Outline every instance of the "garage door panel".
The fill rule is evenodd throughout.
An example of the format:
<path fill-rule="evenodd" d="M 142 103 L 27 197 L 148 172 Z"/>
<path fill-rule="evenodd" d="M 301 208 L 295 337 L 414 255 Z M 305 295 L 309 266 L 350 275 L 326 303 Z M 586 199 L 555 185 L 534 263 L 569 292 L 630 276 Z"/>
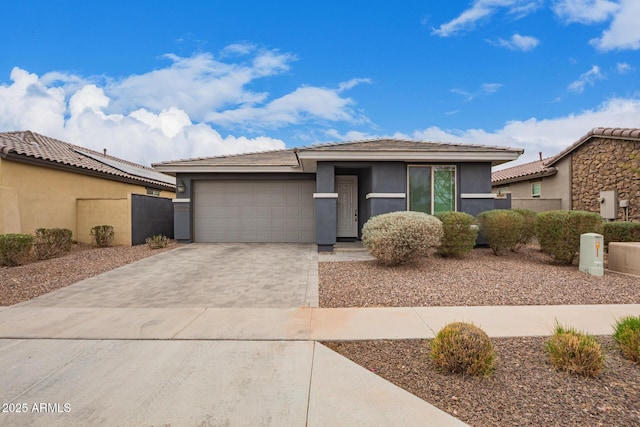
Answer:
<path fill-rule="evenodd" d="M 315 238 L 315 213 L 313 195 L 316 184 L 312 181 L 196 181 L 193 188 L 194 212 L 194 229 L 195 241 L 202 242 L 313 242 Z"/>

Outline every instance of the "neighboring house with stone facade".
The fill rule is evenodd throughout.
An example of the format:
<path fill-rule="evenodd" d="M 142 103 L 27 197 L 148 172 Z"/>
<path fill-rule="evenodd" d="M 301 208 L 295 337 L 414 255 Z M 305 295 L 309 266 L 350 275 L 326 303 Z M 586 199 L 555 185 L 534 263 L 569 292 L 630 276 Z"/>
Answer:
<path fill-rule="evenodd" d="M 554 209 L 568 209 L 600 212 L 600 191 L 616 190 L 620 201 L 626 200 L 628 205 L 627 211 L 621 207 L 618 211 L 618 220 L 624 220 L 626 212 L 630 221 L 640 221 L 640 129 L 616 128 L 595 128 L 554 157 L 494 172 L 492 176 L 493 193 L 511 192 L 513 208 L 523 207 L 538 211 Z M 551 202 L 555 199 L 559 199 L 559 207 L 557 202 Z"/>

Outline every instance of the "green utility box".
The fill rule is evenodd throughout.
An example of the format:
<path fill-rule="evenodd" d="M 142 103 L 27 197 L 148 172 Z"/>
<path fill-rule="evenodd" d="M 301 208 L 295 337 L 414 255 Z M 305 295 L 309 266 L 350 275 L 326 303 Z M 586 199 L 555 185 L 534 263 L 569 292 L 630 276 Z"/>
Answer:
<path fill-rule="evenodd" d="M 603 258 L 604 246 L 604 239 L 602 235 L 595 233 L 585 233 L 580 236 L 579 270 L 586 273 L 596 276 L 604 276 Z"/>

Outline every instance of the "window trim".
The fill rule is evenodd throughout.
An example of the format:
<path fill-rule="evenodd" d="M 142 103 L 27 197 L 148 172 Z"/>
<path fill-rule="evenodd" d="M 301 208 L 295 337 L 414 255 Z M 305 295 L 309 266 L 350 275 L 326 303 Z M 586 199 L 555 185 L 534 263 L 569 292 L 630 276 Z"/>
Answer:
<path fill-rule="evenodd" d="M 541 198 L 542 188 L 542 181 L 533 181 L 535 182 L 531 182 L 531 187 L 530 185 L 531 193 L 531 197 L 536 199 Z M 537 195 L 534 191 L 534 187 L 537 183 L 538 187 L 538 193 Z"/>
<path fill-rule="evenodd" d="M 430 206 L 431 214 L 433 216 L 435 195 L 434 186 L 434 172 L 436 167 L 449 167 L 453 168 L 454 174 L 454 211 L 458 211 L 458 195 L 459 197 L 458 188 L 458 167 L 454 164 L 408 164 L 406 170 L 406 183 L 407 187 L 406 196 L 406 210 L 410 212 L 410 204 L 411 200 L 410 171 L 411 168 L 430 168 L 431 196 Z"/>

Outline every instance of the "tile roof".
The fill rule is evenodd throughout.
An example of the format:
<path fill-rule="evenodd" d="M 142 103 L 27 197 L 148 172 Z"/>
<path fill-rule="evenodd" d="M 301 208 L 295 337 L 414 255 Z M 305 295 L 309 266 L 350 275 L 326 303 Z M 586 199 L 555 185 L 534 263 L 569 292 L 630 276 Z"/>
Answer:
<path fill-rule="evenodd" d="M 593 129 L 577 141 L 547 161 L 546 165 L 551 166 L 579 147 L 593 137 L 599 137 L 615 139 L 636 140 L 640 140 L 640 129 L 636 128 L 606 128 L 601 127 Z"/>
<path fill-rule="evenodd" d="M 553 167 L 548 167 L 544 164 L 551 158 L 544 159 L 500 170 L 492 173 L 492 184 L 503 184 L 525 180 L 540 177 L 553 175 L 558 171 Z"/>
<path fill-rule="evenodd" d="M 171 191 L 175 190 L 175 179 L 154 169 L 124 160 L 29 131 L 20 131 L 18 132 L 0 132 L 0 155 L 4 158 L 10 158 L 17 159 L 21 158 L 37 160 L 77 169 L 81 173 L 91 172 L 106 175 L 105 178 L 138 182 L 142 185 L 157 188 L 166 189 Z"/>
<path fill-rule="evenodd" d="M 153 164 L 153 166 L 182 166 L 186 165 L 193 166 L 286 166 L 295 167 L 299 165 L 296 153 L 317 152 L 356 152 L 360 151 L 391 152 L 405 152 L 409 151 L 420 152 L 455 152 L 474 153 L 524 151 L 519 149 L 492 146 L 465 144 L 442 143 L 394 139 L 376 139 L 374 140 L 340 142 L 307 146 L 293 149 L 288 149 L 250 153 L 168 161 Z"/>

